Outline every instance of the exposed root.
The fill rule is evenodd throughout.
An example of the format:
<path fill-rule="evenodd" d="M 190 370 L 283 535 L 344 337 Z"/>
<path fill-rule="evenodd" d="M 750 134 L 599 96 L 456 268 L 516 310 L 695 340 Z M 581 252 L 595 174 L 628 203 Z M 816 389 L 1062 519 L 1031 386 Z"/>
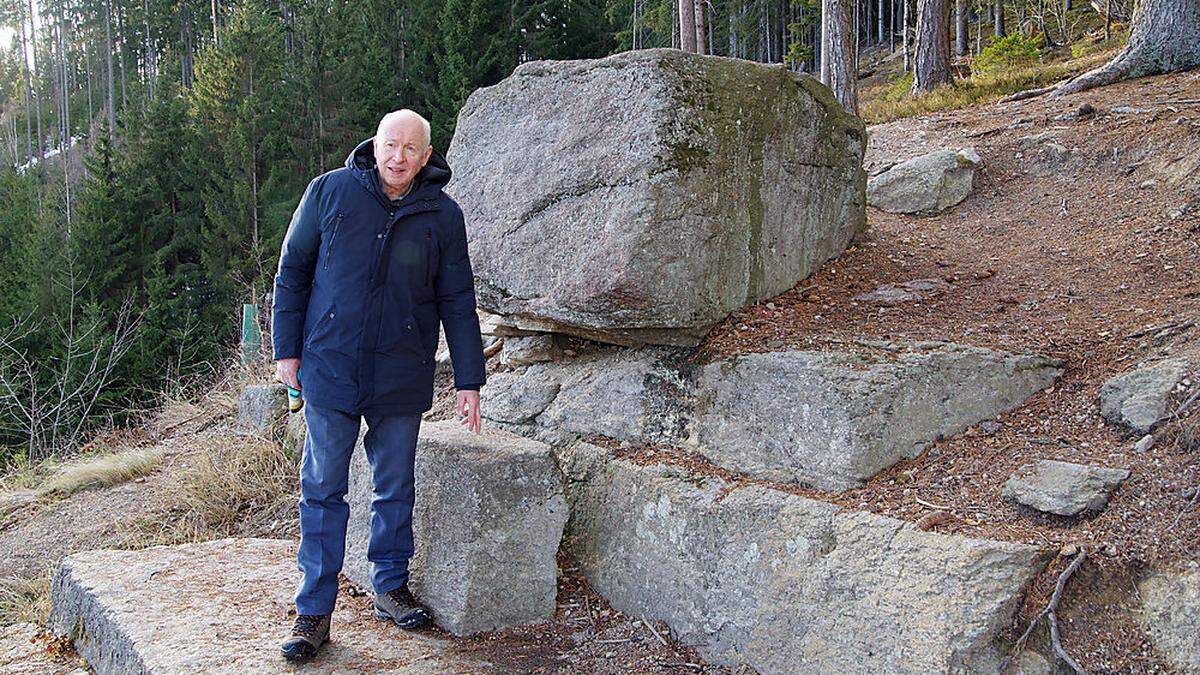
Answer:
<path fill-rule="evenodd" d="M 1040 96 L 1051 92 L 1057 89 L 1061 83 L 1058 83 L 1044 87 L 1025 90 L 1000 98 L 999 103 L 1005 103 L 1023 100 Z"/>
<path fill-rule="evenodd" d="M 1071 577 L 1082 565 L 1087 555 L 1085 550 L 1081 550 L 1077 556 L 1058 578 L 1054 591 L 1046 607 L 1034 617 L 1016 643 L 1012 652 L 1001 664 L 1000 672 L 1005 672 L 1019 653 L 1023 650 L 1025 643 L 1042 618 L 1046 618 L 1048 622 L 1052 644 L 1057 657 L 1072 668 L 1076 674 L 1086 675 L 1086 671 L 1067 653 L 1060 640 L 1056 613 L 1067 582 Z"/>
<path fill-rule="evenodd" d="M 1107 64 L 1055 86 L 1050 97 L 1055 98 L 1107 85 L 1135 76 L 1129 64 L 1129 56 L 1127 51 L 1120 54 Z"/>

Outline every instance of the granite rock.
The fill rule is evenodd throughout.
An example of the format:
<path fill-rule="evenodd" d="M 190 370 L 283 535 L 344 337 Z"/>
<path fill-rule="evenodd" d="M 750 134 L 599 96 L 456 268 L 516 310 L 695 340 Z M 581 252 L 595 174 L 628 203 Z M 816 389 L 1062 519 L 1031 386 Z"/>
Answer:
<path fill-rule="evenodd" d="M 1024 465 L 1005 484 L 1002 491 L 1003 496 L 1030 508 L 1062 516 L 1075 516 L 1089 512 L 1098 512 L 1104 508 L 1112 494 L 1129 475 L 1130 471 L 1049 460 L 1042 460 L 1036 463 Z"/>
<path fill-rule="evenodd" d="M 415 553 L 410 563 L 410 588 L 430 609 L 437 624 L 454 635 L 466 635 L 551 619 L 555 608 L 557 571 L 556 556 L 567 516 L 561 475 L 548 445 L 492 428 L 479 435 L 470 433 L 456 421 L 423 422 L 418 445 L 415 472 L 417 491 L 413 517 Z M 351 463 L 348 501 L 351 507 L 344 572 L 350 580 L 370 590 L 370 565 L 366 556 L 370 529 L 369 507 L 373 492 L 370 469 L 363 451 L 356 449 Z"/>
<path fill-rule="evenodd" d="M 571 515 L 564 546 L 593 586 L 619 610 L 652 621 L 664 621 L 677 639 L 696 647 L 706 659 L 728 666 L 748 666 L 758 673 L 921 673 L 996 672 L 1004 651 L 1000 641 L 1030 582 L 1044 565 L 1043 554 L 1031 546 L 923 532 L 910 524 L 758 486 L 741 487 L 664 465 L 642 466 L 609 457 L 606 450 L 580 442 L 562 451 Z"/>
<path fill-rule="evenodd" d="M 784 292 L 842 251 L 864 224 L 864 124 L 840 106 L 825 86 L 786 67 L 664 49 L 629 51 L 600 59 L 526 62 L 500 83 L 474 91 L 461 109 L 447 157 L 456 174 L 447 188 L 464 211 L 480 307 L 502 315 L 517 328 L 569 334 L 627 346 L 646 344 L 696 345 L 711 327 L 741 306 Z"/>

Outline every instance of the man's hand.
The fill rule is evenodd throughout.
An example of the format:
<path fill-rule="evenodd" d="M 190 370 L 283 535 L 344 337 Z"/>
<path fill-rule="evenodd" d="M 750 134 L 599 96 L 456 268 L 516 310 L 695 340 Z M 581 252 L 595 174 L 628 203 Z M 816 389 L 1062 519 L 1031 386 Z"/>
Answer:
<path fill-rule="evenodd" d="M 469 390 L 458 390 L 456 400 L 456 411 L 460 416 L 460 421 L 467 426 L 468 430 L 481 435 L 480 396 L 479 391 Z"/>
<path fill-rule="evenodd" d="M 298 390 L 301 388 L 297 379 L 297 374 L 300 368 L 301 363 L 301 359 L 297 358 L 285 358 L 276 361 L 276 379 L 286 385 Z"/>

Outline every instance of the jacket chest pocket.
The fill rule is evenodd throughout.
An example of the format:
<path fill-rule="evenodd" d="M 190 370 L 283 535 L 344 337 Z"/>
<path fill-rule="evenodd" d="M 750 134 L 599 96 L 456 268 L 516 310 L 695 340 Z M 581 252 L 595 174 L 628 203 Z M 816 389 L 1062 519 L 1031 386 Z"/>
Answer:
<path fill-rule="evenodd" d="M 334 252 L 338 236 L 344 217 L 345 213 L 339 210 L 328 232 L 330 232 L 324 258 L 322 265 L 323 269 L 328 269 L 330 260 Z"/>

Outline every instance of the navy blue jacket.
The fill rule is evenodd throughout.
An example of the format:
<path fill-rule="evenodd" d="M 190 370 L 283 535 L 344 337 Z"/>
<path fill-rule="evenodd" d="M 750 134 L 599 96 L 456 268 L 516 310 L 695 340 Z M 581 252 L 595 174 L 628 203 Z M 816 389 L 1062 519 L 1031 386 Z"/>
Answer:
<path fill-rule="evenodd" d="M 444 326 L 457 389 L 478 389 L 486 380 L 472 269 L 469 258 L 463 216 L 458 204 L 441 190 L 452 176 L 447 162 L 436 150 L 415 179 L 408 195 L 394 203 L 382 190 L 373 155 L 371 138 L 359 144 L 346 160 L 345 166 L 317 177 L 308 186 L 295 211 L 284 240 L 274 287 L 273 320 L 274 359 L 301 357 L 301 386 L 307 402 L 355 414 L 409 414 L 430 410 L 440 322 Z"/>

